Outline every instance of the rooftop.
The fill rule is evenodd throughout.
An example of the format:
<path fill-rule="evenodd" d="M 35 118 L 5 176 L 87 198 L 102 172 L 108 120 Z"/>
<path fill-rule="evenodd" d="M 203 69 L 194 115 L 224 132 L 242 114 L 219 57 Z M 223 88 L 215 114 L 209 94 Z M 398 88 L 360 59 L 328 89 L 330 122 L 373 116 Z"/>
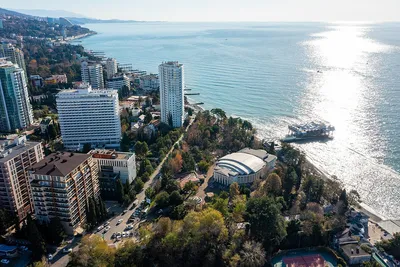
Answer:
<path fill-rule="evenodd" d="M 343 251 L 349 258 L 358 257 L 362 257 L 370 255 L 370 254 L 366 252 L 357 244 L 346 244 L 340 246 Z"/>
<path fill-rule="evenodd" d="M 184 65 L 182 64 L 181 64 L 177 61 L 167 61 L 169 62 L 164 62 L 160 65 L 164 66 L 168 66 L 181 67 Z"/>
<path fill-rule="evenodd" d="M 26 141 L 26 137 L 24 136 L 16 136 L 12 135 L 14 136 L 10 136 L 6 139 L 0 139 L 0 162 L 5 162 L 32 148 L 41 143 L 37 142 L 30 142 Z"/>
<path fill-rule="evenodd" d="M 102 149 L 95 149 L 90 151 L 89 150 L 88 154 L 92 155 L 93 158 L 97 158 L 114 159 L 118 159 L 123 160 L 123 159 L 127 160 L 134 155 L 134 153 L 124 152 L 118 152 L 114 150 Z"/>
<path fill-rule="evenodd" d="M 34 171 L 34 174 L 46 175 L 57 176 L 65 176 L 67 175 L 78 166 L 86 160 L 91 157 L 91 155 L 85 154 L 74 153 L 66 152 L 56 152 L 58 153 L 53 153 L 47 156 L 41 161 L 32 166 L 32 170 Z"/>

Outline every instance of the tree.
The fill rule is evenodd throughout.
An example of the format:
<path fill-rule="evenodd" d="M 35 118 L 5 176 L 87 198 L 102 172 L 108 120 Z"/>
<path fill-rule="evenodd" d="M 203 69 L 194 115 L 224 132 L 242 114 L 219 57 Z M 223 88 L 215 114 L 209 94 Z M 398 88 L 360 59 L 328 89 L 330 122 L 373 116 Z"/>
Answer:
<path fill-rule="evenodd" d="M 124 191 L 124 187 L 121 180 L 119 179 L 117 179 L 116 182 L 116 197 L 117 201 L 121 204 L 123 203 L 123 196 L 125 195 Z"/>
<path fill-rule="evenodd" d="M 186 182 L 188 183 L 185 183 L 183 190 L 186 194 L 187 193 L 194 191 L 196 187 L 196 184 L 194 182 L 190 181 Z"/>
<path fill-rule="evenodd" d="M 307 176 L 302 185 L 302 188 L 306 196 L 307 203 L 308 202 L 315 202 L 319 203 L 321 199 L 323 193 L 324 187 L 324 182 L 322 179 L 312 176 Z"/>
<path fill-rule="evenodd" d="M 83 145 L 82 152 L 83 153 L 88 153 L 91 149 L 91 143 L 86 143 Z"/>
<path fill-rule="evenodd" d="M 208 163 L 204 160 L 202 160 L 198 163 L 198 167 L 201 172 L 206 173 L 208 170 L 210 166 L 209 163 Z"/>
<path fill-rule="evenodd" d="M 172 219 L 177 220 L 181 220 L 186 216 L 187 212 L 187 211 L 184 204 L 181 204 L 175 207 L 174 208 L 170 216 L 171 218 Z"/>
<path fill-rule="evenodd" d="M 150 112 L 147 112 L 144 119 L 144 123 L 147 124 L 151 122 L 153 118 Z"/>
<path fill-rule="evenodd" d="M 145 191 L 145 195 L 147 198 L 152 199 L 154 197 L 155 193 L 155 192 L 153 188 L 154 187 L 148 187 Z"/>
<path fill-rule="evenodd" d="M 271 253 L 275 246 L 279 245 L 280 243 L 286 235 L 285 223 L 280 211 L 280 207 L 272 198 L 265 196 L 267 197 L 255 198 L 251 198 L 247 203 L 246 212 L 247 210 L 247 219 L 250 224 L 250 228 L 251 234 L 256 240 L 262 242 L 266 250 Z"/>
<path fill-rule="evenodd" d="M 164 191 L 163 191 L 156 195 L 155 200 L 156 205 L 160 208 L 164 208 L 168 206 L 169 202 L 169 197 L 170 197 L 168 193 Z"/>
<path fill-rule="evenodd" d="M 230 197 L 232 200 L 236 198 L 236 197 L 240 195 L 240 190 L 239 186 L 237 182 L 235 182 L 230 185 Z"/>
<path fill-rule="evenodd" d="M 177 191 L 174 191 L 170 194 L 169 199 L 169 204 L 175 206 L 177 206 L 183 203 L 183 198 L 179 192 L 179 191 L 175 190 Z"/>
<path fill-rule="evenodd" d="M 48 133 L 51 140 L 54 140 L 57 136 L 57 130 L 55 125 L 54 124 L 50 124 L 48 128 Z"/>
<path fill-rule="evenodd" d="M 148 146 L 146 142 L 137 141 L 135 145 L 135 152 L 138 157 L 142 158 L 146 156 L 148 152 Z"/>
<path fill-rule="evenodd" d="M 91 197 L 88 202 L 87 206 L 86 215 L 86 219 L 88 227 L 88 229 L 92 229 L 97 223 L 97 219 L 96 208 L 95 200 Z"/>
<path fill-rule="evenodd" d="M 32 245 L 32 254 L 35 260 L 40 260 L 42 256 L 46 253 L 46 246 L 44 241 L 39 231 L 35 222 L 32 218 L 30 214 L 28 214 L 27 217 L 26 232 L 28 241 L 30 241 Z"/>
<path fill-rule="evenodd" d="M 130 148 L 130 140 L 127 134 L 126 133 L 125 131 L 122 136 L 122 138 L 120 142 L 120 147 L 121 151 L 125 152 L 129 152 Z"/>
<path fill-rule="evenodd" d="M 282 184 L 281 179 L 276 173 L 272 173 L 270 174 L 269 174 L 264 185 L 267 193 L 275 196 L 279 196 L 281 194 L 282 190 Z"/>
<path fill-rule="evenodd" d="M 377 247 L 382 249 L 389 254 L 393 256 L 398 260 L 400 260 L 400 233 L 394 233 L 393 236 L 393 238 L 388 240 L 384 240 L 376 244 Z"/>
<path fill-rule="evenodd" d="M 142 180 L 138 179 L 135 184 L 134 189 L 136 192 L 141 192 L 144 186 L 144 182 Z"/>
<path fill-rule="evenodd" d="M 108 246 L 107 242 L 103 240 L 100 236 L 96 235 L 86 236 L 82 238 L 79 248 L 79 251 L 75 251 L 70 254 L 70 261 L 67 266 L 70 267 L 75 267 L 98 266 L 110 267 L 114 266 L 115 253 L 115 249 Z"/>
<path fill-rule="evenodd" d="M 212 206 L 214 209 L 219 211 L 222 215 L 226 217 L 228 214 L 228 199 L 224 199 L 219 197 L 215 197 Z"/>
<path fill-rule="evenodd" d="M 120 246 L 116 252 L 115 257 L 115 262 L 114 260 L 115 267 L 140 266 L 145 266 L 144 257 L 144 253 L 141 248 L 140 244 L 137 244 L 132 241 L 128 240 L 128 241 L 124 242 L 122 246 Z"/>
<path fill-rule="evenodd" d="M 59 217 L 52 217 L 50 220 L 50 221 L 47 228 L 48 230 L 48 236 L 51 237 L 52 244 L 59 246 L 61 243 L 66 237 L 67 236 L 65 232 L 64 228 L 61 223 L 61 221 Z"/>
<path fill-rule="evenodd" d="M 190 153 L 186 152 L 183 152 L 182 155 L 183 164 L 182 165 L 182 172 L 187 172 L 196 170 L 195 169 L 195 161 L 193 157 Z"/>
<path fill-rule="evenodd" d="M 263 250 L 262 244 L 254 241 L 246 241 L 243 246 L 242 250 L 240 252 L 240 265 L 238 266 L 245 267 L 251 267 L 264 266 L 266 262 L 265 253 L 264 248 Z"/>

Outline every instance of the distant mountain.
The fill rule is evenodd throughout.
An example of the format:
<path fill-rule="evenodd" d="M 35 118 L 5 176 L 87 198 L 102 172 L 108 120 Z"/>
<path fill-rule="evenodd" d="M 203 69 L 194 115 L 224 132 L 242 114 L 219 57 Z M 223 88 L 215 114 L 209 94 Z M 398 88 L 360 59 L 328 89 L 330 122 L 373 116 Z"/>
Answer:
<path fill-rule="evenodd" d="M 55 10 L 35 9 L 16 9 L 18 10 L 13 10 L 15 11 L 26 14 L 34 16 L 45 17 L 57 18 L 62 17 L 68 17 L 85 18 L 86 16 L 72 12 L 63 10 Z"/>
<path fill-rule="evenodd" d="M 121 20 L 113 19 L 107 20 L 88 18 L 84 18 L 70 17 L 66 17 L 71 23 L 76 24 L 80 24 L 99 23 L 126 23 L 133 22 L 137 22 L 139 21 L 131 20 Z"/>
<path fill-rule="evenodd" d="M 31 17 L 30 15 L 24 14 L 14 11 L 6 9 L 0 8 L 0 15 L 16 16 L 23 17 Z"/>

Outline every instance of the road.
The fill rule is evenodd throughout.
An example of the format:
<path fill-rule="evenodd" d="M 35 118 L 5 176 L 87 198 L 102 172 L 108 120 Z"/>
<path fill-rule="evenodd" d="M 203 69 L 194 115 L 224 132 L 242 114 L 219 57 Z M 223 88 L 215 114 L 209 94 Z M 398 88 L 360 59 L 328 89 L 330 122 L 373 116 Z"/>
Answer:
<path fill-rule="evenodd" d="M 110 239 L 113 233 L 122 232 L 125 230 L 128 221 L 131 215 L 137 208 L 131 210 L 132 204 L 127 208 L 126 207 L 127 212 L 122 215 L 124 208 L 117 204 L 111 208 L 118 214 L 108 221 L 111 228 L 108 232 L 103 234 L 103 230 L 99 231 L 95 230 L 92 232 L 101 236 L 108 242 L 113 242 L 115 241 Z M 144 185 L 144 187 L 142 191 L 136 195 L 137 203 L 141 203 L 145 198 L 145 193 L 146 189 L 153 185 L 155 179 L 160 173 L 162 167 L 165 162 L 169 156 L 173 151 L 175 149 L 175 145 L 181 142 L 184 136 L 184 132 L 179 138 L 172 146 L 171 148 L 163 159 L 151 175 L 148 181 Z M 51 266 L 56 267 L 63 267 L 67 266 L 70 257 L 66 254 L 62 255 L 62 251 L 57 251 L 52 262 Z M 189 124 L 185 129 L 185 133 L 194 122 L 194 116 L 192 116 Z M 75 252 L 78 248 L 78 244 L 79 243 L 75 242 L 68 247 L 72 247 Z M 138 228 L 139 222 L 134 225 L 134 229 L 129 231 L 133 231 Z M 118 224 L 117 223 L 119 219 L 123 219 L 122 223 Z M 123 242 L 116 242 L 115 245 L 117 246 Z"/>

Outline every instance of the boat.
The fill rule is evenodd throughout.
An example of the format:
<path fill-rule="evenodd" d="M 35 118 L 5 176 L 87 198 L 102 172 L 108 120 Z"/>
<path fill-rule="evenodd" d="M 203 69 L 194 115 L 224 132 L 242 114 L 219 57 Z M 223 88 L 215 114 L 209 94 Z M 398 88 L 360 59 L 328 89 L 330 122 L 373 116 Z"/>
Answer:
<path fill-rule="evenodd" d="M 303 124 L 294 124 L 288 126 L 289 132 L 285 137 L 280 140 L 286 143 L 302 141 L 326 140 L 333 139 L 333 132 L 335 131 L 335 127 L 331 125 L 324 122 L 313 121 Z"/>

